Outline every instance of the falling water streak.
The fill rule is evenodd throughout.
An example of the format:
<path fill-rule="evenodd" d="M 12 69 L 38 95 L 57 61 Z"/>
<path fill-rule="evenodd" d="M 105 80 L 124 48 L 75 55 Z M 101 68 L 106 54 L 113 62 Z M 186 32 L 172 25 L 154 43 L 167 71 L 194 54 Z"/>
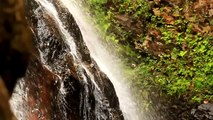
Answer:
<path fill-rule="evenodd" d="M 86 72 L 90 77 L 91 80 L 95 86 L 100 92 L 101 90 L 97 84 L 94 79 L 94 75 L 93 77 L 92 73 L 90 73 L 84 65 L 82 67 L 84 68 Z"/>
<path fill-rule="evenodd" d="M 26 120 L 22 118 L 27 118 L 27 114 L 28 116 L 27 112 L 29 108 L 28 107 L 26 103 L 28 97 L 27 90 L 28 92 L 28 88 L 25 88 L 25 82 L 24 84 L 23 79 L 19 79 L 18 82 L 23 84 L 17 84 L 14 90 L 14 93 L 16 94 L 13 94 L 10 100 L 11 109 L 14 110 L 19 110 L 13 114 L 15 114 L 15 115 L 18 119 L 19 120 Z M 23 91 L 24 89 L 24 93 Z"/>
<path fill-rule="evenodd" d="M 62 0 L 63 4 L 68 8 L 70 12 L 74 17 L 82 33 L 84 39 L 91 53 L 91 56 L 94 58 L 101 70 L 107 74 L 114 86 L 119 99 L 121 109 L 124 114 L 125 119 L 128 120 L 142 120 L 141 115 L 138 114 L 136 104 L 132 98 L 131 93 L 131 92 L 127 86 L 122 80 L 124 79 L 119 71 L 120 68 L 116 65 L 119 64 L 113 60 L 114 58 L 106 49 L 104 45 L 100 43 L 100 40 L 98 36 L 90 24 L 86 21 L 88 19 L 84 18 L 85 14 L 83 14 L 79 7 L 79 4 L 75 2 L 77 1 L 75 0 Z"/>
<path fill-rule="evenodd" d="M 48 14 L 52 16 L 52 18 L 56 20 L 57 22 L 57 26 L 58 26 L 60 30 L 62 35 L 63 35 L 64 39 L 67 43 L 69 46 L 70 50 L 70 54 L 72 54 L 74 60 L 72 61 L 76 62 L 73 64 L 77 65 L 74 67 L 78 67 L 79 72 L 82 73 L 83 73 L 83 69 L 88 73 L 89 69 L 88 71 L 86 67 L 85 68 L 81 61 L 80 57 L 78 56 L 76 46 L 74 42 L 74 39 L 73 38 L 65 28 L 65 27 L 59 18 L 58 13 L 55 8 L 53 4 L 45 0 L 35 0 L 39 3 L 44 7 Z M 85 83 L 87 83 L 86 76 L 85 78 L 83 74 L 80 75 L 83 75 L 83 79 Z M 96 85 L 94 86 L 100 90 L 94 80 L 91 81 Z M 43 57 L 42 59 L 42 55 L 41 56 L 42 60 L 43 59 L 44 59 Z M 39 53 L 41 54 L 41 52 Z"/>
<path fill-rule="evenodd" d="M 56 22 L 57 20 L 57 24 L 63 36 L 68 44 L 69 45 L 71 54 L 75 57 L 73 58 L 76 59 L 74 58 L 78 56 L 77 55 L 76 46 L 73 40 L 73 39 L 72 35 L 71 37 L 67 30 L 63 29 L 65 28 L 63 24 L 62 23 L 59 18 L 58 13 L 52 3 L 48 2 L 44 0 L 35 0 L 42 5 L 45 9 L 46 10 L 49 12 L 47 13 L 53 17 L 51 18 L 54 18 Z"/>

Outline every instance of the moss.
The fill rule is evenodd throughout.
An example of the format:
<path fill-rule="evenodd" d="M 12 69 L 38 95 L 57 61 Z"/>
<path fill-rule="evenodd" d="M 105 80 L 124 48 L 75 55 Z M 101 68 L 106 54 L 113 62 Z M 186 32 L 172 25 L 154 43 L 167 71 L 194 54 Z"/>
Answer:
<path fill-rule="evenodd" d="M 172 2 L 144 0 L 137 0 L 131 1 L 125 0 L 118 2 L 110 1 L 98 2 L 90 1 L 87 3 L 91 6 L 91 10 L 96 19 L 99 27 L 106 35 L 106 40 L 110 41 L 119 46 L 118 50 L 122 55 L 127 65 L 135 64 L 134 68 L 130 67 L 126 70 L 130 77 L 133 83 L 142 89 L 158 88 L 164 93 L 175 98 L 181 98 L 188 102 L 201 102 L 205 100 L 213 101 L 212 83 L 213 77 L 213 60 L 212 62 L 213 54 L 213 39 L 212 17 L 206 10 L 206 14 L 202 14 L 205 7 L 208 6 L 208 2 L 202 6 L 199 6 L 198 2 L 176 1 Z"/>

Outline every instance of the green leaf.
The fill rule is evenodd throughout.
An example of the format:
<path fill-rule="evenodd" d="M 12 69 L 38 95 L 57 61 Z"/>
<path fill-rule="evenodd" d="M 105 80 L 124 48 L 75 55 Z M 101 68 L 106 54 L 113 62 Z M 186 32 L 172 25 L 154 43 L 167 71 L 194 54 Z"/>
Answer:
<path fill-rule="evenodd" d="M 187 52 L 188 51 L 180 51 L 179 56 L 183 57 Z"/>

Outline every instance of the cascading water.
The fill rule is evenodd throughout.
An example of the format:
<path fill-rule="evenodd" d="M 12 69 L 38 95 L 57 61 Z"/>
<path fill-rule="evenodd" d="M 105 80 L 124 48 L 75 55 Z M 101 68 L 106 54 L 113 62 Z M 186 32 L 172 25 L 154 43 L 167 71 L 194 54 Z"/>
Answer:
<path fill-rule="evenodd" d="M 91 53 L 91 55 L 95 60 L 99 66 L 101 70 L 105 72 L 107 74 L 114 86 L 119 99 L 121 109 L 124 114 L 126 120 L 140 120 L 143 118 L 139 118 L 143 115 L 140 116 L 137 112 L 137 108 L 132 95 L 131 96 L 131 92 L 127 86 L 128 85 L 124 83 L 124 79 L 125 79 L 122 75 L 120 68 L 116 65 L 120 64 L 116 61 L 117 58 L 115 57 L 107 51 L 105 46 L 101 43 L 100 38 L 95 31 L 92 26 L 88 22 L 88 20 L 85 16 L 87 15 L 82 12 L 82 8 L 76 0 L 61 0 L 64 4 L 69 10 L 74 17 L 77 23 L 81 30 L 84 39 Z"/>
<path fill-rule="evenodd" d="M 11 105 L 17 118 L 21 120 L 33 120 L 42 119 L 47 120 L 51 119 L 56 120 L 60 119 L 65 120 L 122 120 L 124 114 L 124 119 L 129 120 L 141 120 L 136 110 L 136 106 L 134 102 L 127 86 L 123 83 L 122 79 L 124 79 L 119 71 L 117 64 L 113 59 L 114 59 L 106 50 L 99 40 L 93 29 L 85 19 L 80 7 L 76 1 L 70 0 L 52 1 L 54 0 L 26 0 L 27 9 L 29 10 L 27 16 L 31 28 L 34 35 L 35 53 L 30 63 L 25 77 L 18 84 L 11 100 Z M 118 97 L 119 101 L 114 91 L 113 84 Z M 119 103 L 122 113 L 119 108 Z M 92 58 L 89 57 L 91 53 Z"/>

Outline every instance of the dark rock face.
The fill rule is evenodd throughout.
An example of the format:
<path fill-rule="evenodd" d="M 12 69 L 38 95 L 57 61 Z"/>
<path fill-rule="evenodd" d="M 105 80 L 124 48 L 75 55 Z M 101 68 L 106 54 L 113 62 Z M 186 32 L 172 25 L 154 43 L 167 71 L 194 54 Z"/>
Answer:
<path fill-rule="evenodd" d="M 60 1 L 55 0 L 47 6 L 53 6 L 58 12 L 58 14 L 54 16 L 48 9 L 44 7 L 42 2 L 38 3 L 33 0 L 26 0 L 26 11 L 27 19 L 34 35 L 33 40 L 34 47 L 33 56 L 29 64 L 26 75 L 24 78 L 25 84 L 25 88 L 28 94 L 27 99 L 28 112 L 27 119 L 34 120 L 40 119 L 49 120 L 51 119 L 56 120 L 122 120 L 124 119 L 119 107 L 119 102 L 112 84 L 108 78 L 99 68 L 95 62 L 91 57 L 88 49 L 83 40 L 80 30 L 73 17 L 63 5 Z"/>
<path fill-rule="evenodd" d="M 17 79 L 20 77 L 24 76 L 29 58 L 30 57 L 31 41 L 31 35 L 27 26 L 26 22 L 24 18 L 24 5 L 22 0 L 18 1 L 18 0 L 9 1 L 5 0 L 7 1 L 1 1 L 0 8 L 0 75 L 3 79 L 6 86 L 8 90 L 10 95 L 11 95 Z"/>
<path fill-rule="evenodd" d="M 193 109 L 191 112 L 192 115 L 198 120 L 213 120 L 213 104 L 209 103 L 205 104 L 201 104 L 200 107 L 199 105 L 197 109 Z"/>
<path fill-rule="evenodd" d="M 1 0 L 0 3 L 0 120 L 14 120 L 16 119 L 11 111 L 9 104 L 9 99 L 17 80 L 19 77 L 23 77 L 26 71 L 27 66 L 30 55 L 31 39 L 31 35 L 27 26 L 26 22 L 24 18 L 24 7 L 23 0 Z"/>

